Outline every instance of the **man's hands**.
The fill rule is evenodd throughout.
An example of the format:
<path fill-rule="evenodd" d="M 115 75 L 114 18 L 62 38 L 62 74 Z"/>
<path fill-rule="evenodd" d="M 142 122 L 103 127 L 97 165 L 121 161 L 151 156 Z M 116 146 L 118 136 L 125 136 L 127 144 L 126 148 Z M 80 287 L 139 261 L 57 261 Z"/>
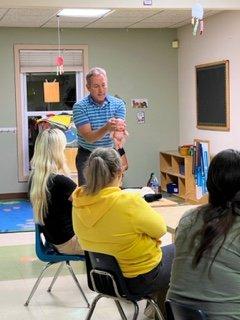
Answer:
<path fill-rule="evenodd" d="M 113 118 L 109 119 L 105 126 L 107 131 L 108 132 L 112 132 L 116 130 L 117 128 L 117 120 L 116 118 Z"/>
<path fill-rule="evenodd" d="M 129 135 L 126 129 L 126 124 L 124 120 L 120 119 L 112 118 L 111 120 L 110 118 L 110 123 L 111 129 L 114 128 L 116 128 L 110 131 L 110 137 L 113 139 L 114 143 L 116 149 L 122 148 L 124 143 L 125 143 L 125 138 Z"/>
<path fill-rule="evenodd" d="M 105 134 L 109 133 L 113 133 L 114 131 L 118 131 L 117 124 L 117 120 L 119 119 L 114 118 L 110 118 L 104 126 L 96 130 L 92 130 L 91 127 L 90 123 L 83 125 L 78 129 L 80 134 L 84 139 L 90 143 L 92 143 L 102 138 Z M 125 129 L 125 122 L 123 125 Z"/>

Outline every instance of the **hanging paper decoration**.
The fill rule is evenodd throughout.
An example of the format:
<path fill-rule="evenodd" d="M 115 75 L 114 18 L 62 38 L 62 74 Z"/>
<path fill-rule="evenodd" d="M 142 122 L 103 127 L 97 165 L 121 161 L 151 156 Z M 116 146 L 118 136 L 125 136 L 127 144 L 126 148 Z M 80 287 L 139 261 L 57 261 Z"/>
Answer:
<path fill-rule="evenodd" d="M 58 28 L 57 26 L 58 32 L 58 56 L 56 58 L 57 74 L 58 75 L 62 75 L 64 72 L 64 59 L 62 55 L 61 54 L 61 49 L 60 32 L 60 18 L 61 17 L 57 16 Z"/>
<path fill-rule="evenodd" d="M 196 36 L 198 28 L 199 28 L 199 32 L 201 36 L 203 33 L 204 25 L 203 21 L 203 17 L 204 11 L 202 5 L 199 3 L 197 3 L 193 5 L 192 10 L 192 18 L 191 22 L 193 26 L 193 35 Z"/>
<path fill-rule="evenodd" d="M 56 57 L 57 73 L 57 75 L 62 75 L 64 72 L 63 64 L 64 66 L 64 60 L 63 56 L 58 55 L 60 56 Z"/>
<path fill-rule="evenodd" d="M 47 103 L 55 103 L 60 102 L 60 101 L 59 82 L 56 82 L 56 78 L 53 82 L 48 82 L 46 79 L 44 83 L 43 82 L 44 96 L 44 102 Z"/>

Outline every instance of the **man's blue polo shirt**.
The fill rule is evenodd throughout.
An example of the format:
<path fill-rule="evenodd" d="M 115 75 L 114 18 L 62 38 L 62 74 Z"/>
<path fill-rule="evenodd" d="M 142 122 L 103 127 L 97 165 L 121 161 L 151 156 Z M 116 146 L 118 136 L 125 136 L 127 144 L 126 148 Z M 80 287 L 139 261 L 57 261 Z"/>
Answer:
<path fill-rule="evenodd" d="M 77 129 L 85 124 L 90 124 L 92 130 L 96 130 L 105 125 L 110 118 L 120 118 L 125 120 L 126 112 L 125 104 L 122 100 L 112 96 L 108 95 L 105 99 L 104 104 L 100 105 L 95 102 L 90 95 L 89 95 L 73 105 L 73 118 L 75 125 Z M 92 143 L 85 141 L 83 137 L 78 133 L 78 144 L 82 147 L 91 151 L 98 147 L 113 147 L 113 141 L 110 137 L 109 133 L 105 135 L 102 139 Z"/>

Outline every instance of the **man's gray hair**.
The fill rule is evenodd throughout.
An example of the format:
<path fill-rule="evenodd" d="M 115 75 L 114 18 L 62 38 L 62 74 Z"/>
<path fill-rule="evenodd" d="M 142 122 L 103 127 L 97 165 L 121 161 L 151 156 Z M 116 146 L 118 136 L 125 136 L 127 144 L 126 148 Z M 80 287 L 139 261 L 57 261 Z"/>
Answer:
<path fill-rule="evenodd" d="M 86 77 L 86 82 L 89 86 L 91 83 L 91 78 L 96 75 L 104 75 L 102 76 L 107 77 L 106 71 L 102 68 L 98 67 L 93 67 L 95 68 L 91 68 L 87 74 Z"/>

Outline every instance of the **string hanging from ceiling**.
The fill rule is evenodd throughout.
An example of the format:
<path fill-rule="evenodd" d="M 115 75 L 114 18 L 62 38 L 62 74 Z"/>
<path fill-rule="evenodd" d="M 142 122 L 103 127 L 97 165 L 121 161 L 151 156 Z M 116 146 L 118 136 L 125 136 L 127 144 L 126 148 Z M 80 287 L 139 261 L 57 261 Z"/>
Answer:
<path fill-rule="evenodd" d="M 60 32 L 61 34 L 60 27 L 60 17 L 61 16 L 57 15 L 57 24 L 58 40 L 58 56 L 56 58 L 57 74 L 58 75 L 62 75 L 64 72 L 64 59 L 62 54 L 61 53 L 61 39 Z"/>

